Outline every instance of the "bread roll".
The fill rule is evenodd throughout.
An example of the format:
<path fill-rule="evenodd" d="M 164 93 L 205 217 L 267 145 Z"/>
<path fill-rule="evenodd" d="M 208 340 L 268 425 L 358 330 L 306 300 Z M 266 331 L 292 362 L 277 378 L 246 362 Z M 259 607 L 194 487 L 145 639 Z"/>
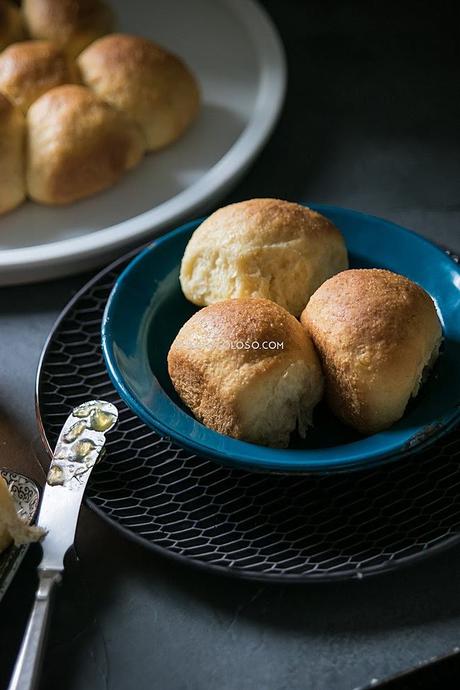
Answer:
<path fill-rule="evenodd" d="M 123 115 L 99 99 L 86 87 L 75 85 L 65 85 L 53 89 L 38 99 L 30 108 L 27 116 L 28 130 L 27 185 L 29 195 L 36 201 L 47 204 L 67 204 L 94 194 L 111 186 L 129 169 L 139 163 L 144 152 L 142 137 L 136 126 Z"/>
<path fill-rule="evenodd" d="M 23 0 L 23 9 L 26 26 L 32 38 L 49 40 L 61 47 L 72 57 L 76 57 L 84 48 L 101 36 L 113 31 L 115 22 L 113 13 L 109 6 L 101 0 Z"/>
<path fill-rule="evenodd" d="M 138 123 L 144 133 L 147 150 L 152 151 L 163 147 L 171 143 L 181 136 L 195 118 L 199 108 L 199 90 L 195 79 L 187 67 L 179 58 L 144 38 L 129 35 L 113 34 L 97 41 L 86 49 L 80 57 L 78 62 L 84 82 L 96 92 L 100 97 L 127 114 Z"/>
<path fill-rule="evenodd" d="M 313 293 L 327 278 L 348 267 L 347 251 L 342 235 L 332 223 L 320 214 L 298 204 L 275 199 L 254 199 L 222 207 L 204 221 L 195 231 L 187 246 L 181 265 L 180 279 L 183 292 L 190 301 L 201 306 L 231 298 L 248 297 L 262 297 L 272 299 L 295 316 L 299 315 Z"/>
<path fill-rule="evenodd" d="M 319 362 L 311 341 L 297 320 L 285 310 L 269 300 L 261 299 L 235 299 L 212 305 L 196 313 L 182 328 L 171 346 L 168 357 L 169 374 L 177 392 L 199 421 L 220 433 L 258 444 L 283 447 L 288 445 L 290 434 L 297 427 L 303 437 L 311 421 L 312 411 L 322 396 L 323 379 Z"/>
<path fill-rule="evenodd" d="M 0 476 L 0 554 L 13 541 L 18 545 L 29 543 L 33 541 L 38 541 L 44 534 L 43 530 L 34 526 L 28 526 L 17 514 L 16 507 L 12 496 L 9 491 L 4 478 Z"/>
<path fill-rule="evenodd" d="M 422 288 L 404 277 L 386 270 L 364 269 L 345 271 L 329 279 L 314 293 L 301 317 L 301 321 L 313 339 L 321 358 L 326 380 L 327 397 L 334 413 L 345 422 L 366 435 L 384 430 L 401 418 L 411 396 L 417 395 L 427 367 L 431 367 L 437 357 L 442 337 L 441 325 L 432 299 Z"/>
<path fill-rule="evenodd" d="M 0 0 L 0 53 L 9 45 L 14 42 L 23 40 L 25 36 L 23 22 L 20 10 L 17 7 L 7 0 Z"/>
<path fill-rule="evenodd" d="M 12 104 L 7 97 L 0 93 L 0 215 L 18 206 L 25 198 L 25 170 L 24 153 L 25 143 L 25 121 L 21 111 Z"/>
<path fill-rule="evenodd" d="M 10 46 L 0 56 L 0 89 L 25 113 L 34 101 L 53 87 L 68 83 L 75 83 L 79 81 L 77 66 L 58 47 L 47 41 L 24 41 Z"/>

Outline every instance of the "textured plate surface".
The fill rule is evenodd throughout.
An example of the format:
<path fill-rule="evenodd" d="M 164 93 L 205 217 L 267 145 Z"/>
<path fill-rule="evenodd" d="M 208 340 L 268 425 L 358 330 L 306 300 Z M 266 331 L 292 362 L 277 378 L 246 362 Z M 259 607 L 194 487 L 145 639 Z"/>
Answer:
<path fill-rule="evenodd" d="M 58 322 L 43 353 L 37 379 L 37 407 L 45 442 L 53 446 L 65 418 L 72 407 L 95 395 L 116 403 L 120 410 L 120 423 L 109 439 L 107 458 L 95 468 L 86 496 L 90 506 L 128 536 L 153 549 L 202 567 L 241 576 L 282 581 L 306 581 L 356 577 L 383 572 L 419 559 L 460 541 L 460 434 L 455 431 L 423 453 L 377 469 L 342 475 L 307 477 L 258 474 L 229 469 L 181 450 L 146 427 L 120 400 L 107 375 L 100 350 L 100 328 L 103 309 L 115 281 L 127 260 L 98 275 L 71 303 Z"/>
<path fill-rule="evenodd" d="M 39 490 L 36 484 L 32 480 L 25 476 L 5 469 L 0 469 L 0 474 L 6 481 L 14 498 L 18 512 L 27 522 L 31 523 L 35 517 L 38 508 L 39 500 Z M 4 552 L 0 556 L 0 601 L 5 593 L 27 550 L 27 546 L 16 547 L 12 545 Z"/>
<path fill-rule="evenodd" d="M 120 252 L 120 247 L 137 245 L 163 228 L 212 204 L 234 184 L 257 154 L 271 133 L 283 101 L 286 80 L 283 50 L 276 30 L 262 8 L 252 0 L 156 0 L 150 3 L 143 0 L 109 0 L 116 12 L 120 31 L 146 36 L 182 56 L 197 75 L 201 87 L 203 106 L 196 123 L 183 138 L 163 151 L 148 156 L 116 186 L 96 196 L 64 208 L 49 208 L 30 203 L 0 218 L 0 284 L 24 282 L 85 270 Z"/>
<path fill-rule="evenodd" d="M 406 276 L 424 287 L 435 301 L 443 325 L 444 339 L 441 355 L 427 381 L 416 398 L 409 403 L 402 419 L 386 430 L 369 436 L 359 435 L 338 421 L 322 403 L 314 413 L 313 425 L 305 439 L 292 439 L 289 449 L 269 448 L 240 441 L 218 433 L 198 422 L 176 394 L 167 371 L 167 353 L 181 326 L 198 310 L 182 294 L 179 281 L 180 264 L 188 241 L 200 221 L 193 221 L 159 238 L 133 260 L 117 281 L 108 301 L 102 328 L 102 345 L 110 376 L 124 401 L 147 424 L 189 450 L 232 466 L 268 471 L 295 472 L 347 471 L 396 459 L 428 444 L 452 427 L 460 417 L 460 269 L 443 251 L 418 235 L 386 220 L 352 210 L 328 206 L 310 205 L 335 223 L 343 234 L 348 248 L 351 267 L 385 268 Z"/>

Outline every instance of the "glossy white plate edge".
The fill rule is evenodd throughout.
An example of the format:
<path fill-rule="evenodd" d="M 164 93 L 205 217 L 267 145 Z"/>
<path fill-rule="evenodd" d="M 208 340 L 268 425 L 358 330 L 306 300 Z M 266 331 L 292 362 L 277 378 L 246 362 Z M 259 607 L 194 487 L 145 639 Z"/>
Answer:
<path fill-rule="evenodd" d="M 218 163 L 194 184 L 155 208 L 128 220 L 84 236 L 66 239 L 43 245 L 0 251 L 0 285 L 21 284 L 77 272 L 94 267 L 105 257 L 113 256 L 124 246 L 137 244 L 159 232 L 167 226 L 177 223 L 187 215 L 223 195 L 246 170 L 256 157 L 269 137 L 276 123 L 284 101 L 287 73 L 283 45 L 271 18 L 255 0 L 219 0 L 235 13 L 244 25 L 253 43 L 261 68 L 261 80 L 252 118 L 248 125 L 239 138 Z"/>

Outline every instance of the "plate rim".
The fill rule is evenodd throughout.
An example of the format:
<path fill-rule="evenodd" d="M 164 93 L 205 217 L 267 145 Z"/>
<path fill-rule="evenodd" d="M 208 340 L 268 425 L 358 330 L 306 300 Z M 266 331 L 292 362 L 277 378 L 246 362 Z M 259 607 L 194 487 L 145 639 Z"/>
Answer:
<path fill-rule="evenodd" d="M 283 44 L 275 24 L 266 10 L 255 0 L 240 0 L 237 4 L 229 0 L 218 0 L 237 16 L 247 30 L 251 45 L 255 46 L 260 67 L 259 89 L 252 116 L 244 130 L 220 160 L 192 185 L 148 211 L 118 223 L 85 235 L 27 247 L 0 250 L 0 284 L 11 284 L 14 280 L 14 272 L 21 272 L 23 277 L 18 279 L 18 283 L 34 279 L 33 273 L 62 263 L 64 268 L 71 259 L 73 267 L 85 258 L 94 261 L 98 255 L 115 251 L 136 241 L 140 243 L 150 234 L 163 230 L 166 226 L 180 222 L 187 214 L 191 214 L 208 201 L 224 193 L 252 163 L 268 139 L 278 120 L 284 102 L 287 82 L 287 63 Z"/>
<path fill-rule="evenodd" d="M 216 444 L 205 443 L 206 439 L 196 439 L 159 418 L 140 400 L 120 373 L 113 347 L 111 313 L 115 308 L 124 281 L 136 267 L 160 245 L 179 235 L 185 234 L 198 225 L 202 219 L 197 219 L 184 224 L 153 241 L 128 264 L 118 277 L 108 298 L 102 319 L 101 338 L 102 351 L 108 374 L 115 388 L 127 406 L 146 424 L 175 443 L 193 452 L 228 466 L 252 471 L 311 474 L 332 472 L 336 473 L 357 470 L 395 461 L 421 451 L 456 426 L 460 417 L 460 408 L 454 408 L 422 429 L 417 428 L 404 443 L 394 441 L 391 449 L 384 450 L 375 447 L 371 436 L 350 444 L 347 459 L 336 462 L 327 455 L 333 455 L 333 448 L 319 451 L 309 450 L 308 467 L 298 467 L 306 450 L 291 449 L 289 459 L 285 450 L 269 448 L 247 443 L 221 435 L 196 421 L 205 436 L 216 436 Z M 327 205 L 310 203 L 309 207 L 322 213 L 336 212 L 392 227 L 397 231 L 411 236 L 439 255 L 440 260 L 450 262 L 460 277 L 460 267 L 440 248 L 415 232 L 383 218 L 351 209 Z M 187 423 L 189 416 L 171 400 L 154 376 L 157 395 L 166 403 L 172 404 L 181 418 Z M 420 437 L 416 443 L 410 442 Z"/>

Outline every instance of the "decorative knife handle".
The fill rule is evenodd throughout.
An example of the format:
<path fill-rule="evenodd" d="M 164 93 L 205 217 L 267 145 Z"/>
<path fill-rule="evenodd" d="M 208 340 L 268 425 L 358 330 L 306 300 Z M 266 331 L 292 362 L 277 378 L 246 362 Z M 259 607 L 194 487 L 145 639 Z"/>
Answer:
<path fill-rule="evenodd" d="M 37 685 L 46 638 L 53 590 L 55 585 L 61 580 L 61 574 L 57 571 L 41 570 L 39 574 L 39 582 L 32 611 L 30 615 L 26 631 L 8 690 L 33 690 Z"/>
<path fill-rule="evenodd" d="M 47 477 L 47 481 L 41 504 L 38 523 L 48 533 L 43 544 L 43 556 L 39 570 L 39 583 L 33 608 L 8 690 L 33 690 L 37 684 L 46 637 L 53 588 L 61 578 L 65 554 L 74 542 L 75 532 L 84 491 L 91 472 L 103 452 L 106 434 L 117 422 L 118 412 L 115 406 L 105 401 L 93 400 L 76 407 L 62 428 L 51 462 Z"/>

